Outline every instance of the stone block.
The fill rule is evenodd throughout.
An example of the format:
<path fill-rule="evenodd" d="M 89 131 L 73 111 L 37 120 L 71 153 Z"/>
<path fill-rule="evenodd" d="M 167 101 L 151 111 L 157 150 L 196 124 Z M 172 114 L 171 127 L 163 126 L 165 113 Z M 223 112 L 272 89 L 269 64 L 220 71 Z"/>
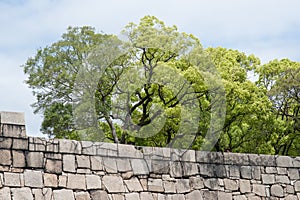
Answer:
<path fill-rule="evenodd" d="M 0 124 L 5 124 L 20 125 L 24 125 L 25 127 L 25 117 L 24 113 L 16 112 L 11 112 L 1 111 L 0 114 Z"/>
<path fill-rule="evenodd" d="M 201 194 L 200 191 L 196 190 L 194 191 L 193 191 L 185 195 L 185 199 L 188 200 L 202 200 L 203 199 Z"/>
<path fill-rule="evenodd" d="M 183 164 L 182 162 L 183 170 L 183 175 L 186 176 L 190 176 L 199 174 L 198 164 L 196 163 L 184 162 Z"/>
<path fill-rule="evenodd" d="M 95 190 L 90 192 L 91 194 L 92 200 L 111 200 L 108 195 L 106 191 L 99 190 Z"/>
<path fill-rule="evenodd" d="M 75 155 L 70 154 L 66 154 L 64 155 L 63 156 L 63 171 L 66 172 L 74 172 L 72 173 L 76 172 L 76 166 L 75 159 Z"/>
<path fill-rule="evenodd" d="M 0 149 L 10 149 L 12 146 L 12 138 L 0 137 Z"/>
<path fill-rule="evenodd" d="M 33 196 L 30 188 L 25 187 L 23 188 L 12 188 L 11 191 L 13 199 L 11 200 L 33 200 Z"/>
<path fill-rule="evenodd" d="M 71 140 L 65 140 L 61 139 L 57 141 L 59 141 L 59 152 L 62 153 L 81 154 L 82 149 L 81 144 L 79 141 Z"/>
<path fill-rule="evenodd" d="M 224 178 L 224 183 L 225 189 L 232 191 L 237 191 L 239 188 L 239 184 L 237 180 L 225 179 Z"/>
<path fill-rule="evenodd" d="M 284 175 L 278 175 L 276 176 L 275 177 L 275 182 L 278 183 L 286 184 L 290 184 L 290 181 L 288 176 Z"/>
<path fill-rule="evenodd" d="M 126 185 L 129 192 L 139 192 L 143 191 L 143 189 L 139 181 L 135 176 L 134 178 L 132 178 L 128 180 L 124 180 L 125 185 Z"/>
<path fill-rule="evenodd" d="M 277 172 L 277 168 L 275 167 L 266 167 L 265 172 L 269 174 L 276 174 Z"/>
<path fill-rule="evenodd" d="M 31 168 L 43 168 L 44 166 L 44 153 L 40 152 L 29 152 L 26 154 L 26 158 L 27 166 Z"/>
<path fill-rule="evenodd" d="M 199 170 L 201 175 L 208 177 L 214 177 L 215 175 L 214 165 L 212 164 L 199 164 Z"/>
<path fill-rule="evenodd" d="M 293 158 L 292 158 L 288 156 L 278 156 L 276 159 L 276 163 L 278 167 L 293 167 Z"/>
<path fill-rule="evenodd" d="M 147 164 L 145 160 L 141 159 L 133 159 L 131 160 L 131 164 L 133 171 L 134 175 L 148 175 L 149 173 L 148 165 Z"/>
<path fill-rule="evenodd" d="M 267 196 L 266 195 L 266 189 L 264 185 L 258 184 L 253 184 L 252 192 L 257 195 L 263 197 Z"/>
<path fill-rule="evenodd" d="M 252 167 L 250 166 L 241 166 L 241 170 L 240 168 L 241 172 L 241 177 L 245 179 L 251 179 L 252 177 Z"/>
<path fill-rule="evenodd" d="M 248 165 L 249 163 L 249 159 L 248 154 L 231 153 L 224 153 L 224 164 L 233 165 Z"/>
<path fill-rule="evenodd" d="M 46 140 L 45 138 L 35 137 L 30 137 L 29 140 L 29 150 L 32 151 L 38 151 L 42 152 L 46 151 Z"/>
<path fill-rule="evenodd" d="M 240 171 L 240 166 L 234 165 L 230 165 L 229 168 L 229 176 L 235 178 L 240 178 L 240 173 L 241 169 Z"/>
<path fill-rule="evenodd" d="M 196 161 L 199 163 L 216 164 L 223 164 L 224 162 L 224 158 L 223 153 L 219 152 L 200 151 L 196 151 Z"/>
<path fill-rule="evenodd" d="M 37 188 L 43 188 L 43 176 L 41 171 L 26 170 L 24 173 L 24 176 L 25 186 Z"/>
<path fill-rule="evenodd" d="M 42 189 L 32 189 L 32 192 L 35 200 L 53 200 L 52 195 L 53 197 L 52 190 L 51 188 L 44 188 Z"/>
<path fill-rule="evenodd" d="M 164 192 L 168 194 L 169 193 L 176 193 L 176 190 L 175 183 L 171 181 L 163 181 Z"/>
<path fill-rule="evenodd" d="M 46 165 L 45 169 L 46 167 L 45 171 L 49 173 L 61 174 L 62 172 L 62 162 L 61 160 L 57 160 L 47 159 L 46 161 Z"/>
<path fill-rule="evenodd" d="M 204 200 L 207 200 L 205 199 L 210 200 L 217 200 L 218 198 L 218 192 L 216 191 L 209 191 L 205 190 L 204 192 L 203 190 L 203 195 L 202 195 Z"/>
<path fill-rule="evenodd" d="M 28 137 L 27 139 L 13 138 L 13 140 L 12 149 L 19 150 L 28 150 L 29 148 Z"/>
<path fill-rule="evenodd" d="M 116 193 L 125 192 L 125 189 L 122 178 L 119 176 L 107 175 L 103 177 L 103 184 L 110 194 L 111 193 Z"/>
<path fill-rule="evenodd" d="M 280 184 L 274 184 L 276 185 L 272 185 L 271 188 L 271 196 L 279 197 L 283 197 L 284 196 L 284 192 L 282 186 L 278 185 Z"/>
<path fill-rule="evenodd" d="M 170 175 L 173 177 L 177 178 L 181 178 L 183 175 L 183 171 L 182 167 L 181 162 L 170 162 Z"/>
<path fill-rule="evenodd" d="M 112 157 L 118 157 L 118 144 L 111 143 L 107 143 L 97 142 L 98 143 L 94 143 L 94 145 L 96 149 L 96 155 Z"/>
<path fill-rule="evenodd" d="M 252 178 L 256 180 L 260 180 L 261 178 L 261 172 L 260 167 L 256 166 L 252 166 Z"/>
<path fill-rule="evenodd" d="M 214 178 L 207 178 L 209 179 L 205 179 L 204 182 L 204 186 L 209 189 L 212 190 L 218 190 L 219 188 L 219 184 L 218 179 Z"/>
<path fill-rule="evenodd" d="M 109 173 L 117 173 L 118 171 L 117 164 L 115 159 L 105 157 L 104 159 L 103 157 L 103 165 L 104 167 L 106 172 Z"/>
<path fill-rule="evenodd" d="M 59 151 L 59 140 L 53 139 L 48 139 L 46 142 L 46 150 L 47 152 L 58 153 Z"/>
<path fill-rule="evenodd" d="M 88 192 L 76 192 L 75 195 L 75 199 L 78 200 L 91 200 L 90 196 Z"/>
<path fill-rule="evenodd" d="M 299 169 L 297 168 L 289 168 L 288 171 L 288 175 L 291 180 L 299 180 L 300 179 L 299 174 Z"/>
<path fill-rule="evenodd" d="M 67 175 L 59 175 L 58 184 L 59 187 L 62 188 L 66 188 L 67 186 Z"/>
<path fill-rule="evenodd" d="M 143 200 L 155 200 L 153 196 L 150 192 L 143 192 L 141 193 L 140 194 L 140 199 Z"/>
<path fill-rule="evenodd" d="M 103 162 L 102 157 L 98 156 L 92 156 L 90 157 L 91 161 L 91 169 L 97 171 L 102 171 L 103 169 Z"/>
<path fill-rule="evenodd" d="M 125 200 L 125 199 L 124 195 L 118 194 L 112 194 L 112 199 L 115 200 Z"/>
<path fill-rule="evenodd" d="M 19 187 L 24 186 L 21 183 L 21 174 L 19 173 L 4 172 L 4 186 L 13 187 Z"/>
<path fill-rule="evenodd" d="M 170 165 L 169 167 L 170 161 L 164 160 L 151 160 L 147 159 L 146 161 L 148 164 L 149 170 L 151 173 L 160 174 L 169 174 L 170 172 Z"/>
<path fill-rule="evenodd" d="M 148 179 L 148 191 L 155 192 L 163 192 L 164 190 L 163 185 L 163 181 L 160 179 L 150 179 L 152 178 Z"/>
<path fill-rule="evenodd" d="M 69 189 L 85 190 L 86 188 L 86 180 L 84 175 L 74 174 L 68 174 L 67 187 Z"/>
<path fill-rule="evenodd" d="M 124 158 L 125 159 L 121 158 L 117 158 L 119 159 L 116 159 L 117 168 L 118 172 L 127 172 L 132 171 L 131 164 L 130 166 L 130 162 L 129 160 Z"/>
<path fill-rule="evenodd" d="M 243 179 L 239 180 L 240 186 L 240 191 L 242 194 L 245 193 L 250 193 L 251 191 L 251 187 L 250 180 L 241 180 Z"/>
<path fill-rule="evenodd" d="M 274 184 L 275 182 L 275 175 L 271 174 L 262 174 L 262 183 L 265 184 Z"/>
<path fill-rule="evenodd" d="M 189 181 L 189 179 L 177 179 L 175 184 L 176 192 L 179 193 L 186 193 L 190 192 L 191 188 L 190 190 Z"/>
<path fill-rule="evenodd" d="M 86 182 L 87 188 L 88 190 L 95 189 L 101 189 L 101 181 L 100 176 L 96 175 L 86 175 Z"/>
<path fill-rule="evenodd" d="M 219 191 L 217 195 L 218 195 L 218 200 L 232 200 L 232 194 L 231 193 L 227 193 L 220 191 Z"/>
<path fill-rule="evenodd" d="M 139 150 L 136 149 L 135 146 L 131 145 L 118 144 L 118 156 L 124 158 L 143 158 L 143 153 Z"/>
<path fill-rule="evenodd" d="M 44 186 L 47 187 L 57 187 L 58 185 L 58 178 L 56 174 L 51 174 L 45 173 L 43 177 L 44 177 Z"/>
<path fill-rule="evenodd" d="M 191 189 L 198 190 L 203 189 L 204 187 L 204 179 L 201 177 L 191 177 L 189 178 L 190 182 Z"/>
<path fill-rule="evenodd" d="M 75 200 L 74 195 L 72 190 L 69 190 L 64 189 L 60 190 L 54 190 L 53 193 L 53 200 Z"/>
<path fill-rule="evenodd" d="M 89 156 L 80 155 L 76 155 L 77 167 L 80 168 L 90 168 L 90 160 Z"/>
<path fill-rule="evenodd" d="M 299 180 L 295 182 L 294 187 L 296 192 L 300 192 L 300 181 Z"/>
<path fill-rule="evenodd" d="M 87 155 L 96 155 L 96 149 L 94 145 L 93 144 L 95 143 L 88 141 L 81 141 L 82 150 L 82 154 Z"/>
<path fill-rule="evenodd" d="M 11 200 L 11 192 L 9 187 L 3 187 L 5 188 L 0 188 L 0 200 Z"/>
<path fill-rule="evenodd" d="M 252 154 L 248 154 L 249 160 L 249 164 L 252 166 L 260 166 L 271 167 L 275 166 L 276 168 L 276 165 L 275 156 L 271 155 L 262 155 Z"/>
<path fill-rule="evenodd" d="M 139 193 L 130 193 L 128 194 L 129 193 L 125 194 L 125 199 L 128 200 L 140 200 L 140 196 Z"/>
<path fill-rule="evenodd" d="M 11 151 L 7 150 L 1 150 L 0 148 L 0 165 L 8 165 L 10 166 L 12 164 Z"/>

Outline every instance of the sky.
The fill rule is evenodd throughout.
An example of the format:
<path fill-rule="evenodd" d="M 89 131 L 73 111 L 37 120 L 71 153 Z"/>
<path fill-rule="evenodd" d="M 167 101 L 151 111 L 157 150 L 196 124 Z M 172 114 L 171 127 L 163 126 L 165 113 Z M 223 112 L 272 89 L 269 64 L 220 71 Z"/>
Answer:
<path fill-rule="evenodd" d="M 140 18 L 146 15 L 153 15 L 157 17 L 168 25 L 176 25 L 180 31 L 192 34 L 199 38 L 204 47 L 216 47 L 220 46 L 238 50 L 249 54 L 253 54 L 260 58 L 263 64 L 274 59 L 288 58 L 300 62 L 300 0 L 289 0 L 285 1 L 279 0 L 229 0 L 225 1 L 219 0 L 136 0 L 113 0 L 107 1 L 98 0 L 0 0 L 0 23 L 1 27 L 0 36 L 0 111 L 25 112 L 27 135 L 46 137 L 39 131 L 42 119 L 40 114 L 35 115 L 30 105 L 36 101 L 32 92 L 24 82 L 27 78 L 21 66 L 25 63 L 28 58 L 34 56 L 37 50 L 58 41 L 63 33 L 65 33 L 68 26 L 93 26 L 97 31 L 112 34 L 118 34 L 130 22 L 138 23 Z"/>

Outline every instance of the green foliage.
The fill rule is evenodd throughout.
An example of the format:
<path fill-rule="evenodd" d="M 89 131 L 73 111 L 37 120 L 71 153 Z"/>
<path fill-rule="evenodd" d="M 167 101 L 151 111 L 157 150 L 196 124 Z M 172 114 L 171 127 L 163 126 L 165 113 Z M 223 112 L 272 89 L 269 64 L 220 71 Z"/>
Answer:
<path fill-rule="evenodd" d="M 234 50 L 219 47 L 204 49 L 195 36 L 178 31 L 176 26 L 167 26 L 154 16 L 144 16 L 139 24 L 129 23 L 122 32 L 124 41 L 119 40 L 116 36 L 96 33 L 92 27 L 70 27 L 58 42 L 37 51 L 35 56 L 28 59 L 24 66 L 24 71 L 28 76 L 26 82 L 38 99 L 33 105 L 36 113 L 42 113 L 44 117 L 41 130 L 50 137 L 112 142 L 151 146 L 167 146 L 179 148 L 205 149 L 212 144 L 215 151 L 225 151 L 292 155 L 300 155 L 300 91 L 300 64 L 287 59 L 275 60 L 261 66 L 259 58 Z M 248 73 L 255 73 L 258 77 L 256 84 L 248 78 Z"/>

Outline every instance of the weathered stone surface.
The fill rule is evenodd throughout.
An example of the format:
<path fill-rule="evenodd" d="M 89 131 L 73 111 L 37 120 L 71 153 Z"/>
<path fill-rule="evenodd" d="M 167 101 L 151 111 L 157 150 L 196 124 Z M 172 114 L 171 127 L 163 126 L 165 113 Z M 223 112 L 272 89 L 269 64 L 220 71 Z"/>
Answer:
<path fill-rule="evenodd" d="M 203 199 L 201 194 L 199 190 L 195 190 L 185 195 L 185 199 L 188 200 L 202 200 Z"/>
<path fill-rule="evenodd" d="M 71 140 L 65 140 L 61 139 L 63 140 L 59 140 L 59 152 L 62 153 L 81 154 L 82 146 L 81 148 L 81 143 L 79 141 Z"/>
<path fill-rule="evenodd" d="M 90 196 L 88 192 L 76 192 L 75 195 L 75 199 L 78 200 L 91 200 Z"/>
<path fill-rule="evenodd" d="M 24 173 L 25 186 L 31 187 L 42 188 L 43 188 L 43 176 L 41 171 L 26 170 Z"/>
<path fill-rule="evenodd" d="M 288 176 L 282 175 L 278 175 L 276 176 L 275 177 L 275 182 L 277 183 L 290 184 L 290 180 L 289 180 Z"/>
<path fill-rule="evenodd" d="M 89 156 L 83 156 L 85 155 L 81 156 L 83 155 L 78 155 L 76 156 L 77 166 L 79 168 L 90 168 L 90 160 Z"/>
<path fill-rule="evenodd" d="M 132 178 L 129 180 L 124 180 L 124 182 L 127 187 L 130 193 L 131 192 L 139 192 L 143 191 L 143 189 L 139 181 L 135 176 L 134 178 Z"/>
<path fill-rule="evenodd" d="M 1 111 L 0 114 L 0 124 L 4 124 L 21 125 L 25 125 L 25 114 L 20 112 L 11 112 Z"/>
<path fill-rule="evenodd" d="M 12 146 L 12 138 L 0 137 L 0 149 L 10 149 Z M 1 133 L 1 129 L 0 131 Z"/>
<path fill-rule="evenodd" d="M 188 162 L 189 163 L 183 163 L 183 175 L 186 176 L 190 176 L 199 174 L 199 172 L 198 165 L 196 163 L 192 163 Z"/>
<path fill-rule="evenodd" d="M 62 162 L 61 160 L 57 160 L 47 159 L 46 162 L 46 172 L 50 173 L 61 174 L 62 172 Z"/>
<path fill-rule="evenodd" d="M 53 200 L 75 200 L 74 195 L 72 190 L 69 190 L 64 189 L 60 190 L 54 190 L 53 193 L 53 198 L 54 196 Z"/>
<path fill-rule="evenodd" d="M 82 150 L 82 154 L 87 155 L 96 155 L 96 147 L 95 147 L 93 142 L 87 141 L 81 141 Z"/>
<path fill-rule="evenodd" d="M 32 193 L 34 198 L 32 199 L 39 200 L 53 200 L 52 195 L 53 197 L 52 190 L 53 189 L 48 188 L 45 188 L 41 189 L 32 189 Z"/>
<path fill-rule="evenodd" d="M 189 179 L 177 179 L 176 182 L 175 186 L 176 188 L 176 192 L 179 193 L 186 193 L 190 192 L 191 188 L 190 190 L 189 181 Z"/>
<path fill-rule="evenodd" d="M 289 168 L 288 171 L 288 175 L 291 180 L 299 180 L 300 178 L 299 173 L 299 169 L 297 168 Z"/>
<path fill-rule="evenodd" d="M 164 188 L 164 192 L 168 194 L 169 193 L 176 193 L 176 189 L 175 184 L 174 182 L 166 181 L 164 181 L 163 184 Z"/>
<path fill-rule="evenodd" d="M 43 168 L 44 166 L 44 154 L 41 152 L 29 152 L 26 154 L 26 158 L 27 166 L 33 168 Z"/>
<path fill-rule="evenodd" d="M 0 188 L 0 200 L 10 200 L 11 199 L 11 195 L 10 188 L 6 187 L 2 188 Z"/>
<path fill-rule="evenodd" d="M 241 166 L 241 170 L 240 168 L 241 172 L 241 177 L 245 179 L 251 179 L 252 177 L 252 167 L 250 166 Z"/>
<path fill-rule="evenodd" d="M 291 157 L 285 156 L 278 156 L 276 159 L 276 163 L 278 167 L 293 167 L 293 159 Z"/>
<path fill-rule="evenodd" d="M 96 175 L 86 175 L 86 182 L 87 188 L 88 190 L 93 189 L 101 189 L 101 181 L 100 176 Z"/>
<path fill-rule="evenodd" d="M 0 157 L 1 165 L 11 165 L 12 163 L 11 152 L 8 150 L 1 150 L 0 148 Z"/>
<path fill-rule="evenodd" d="M 180 162 L 170 162 L 170 173 L 172 177 L 177 177 L 175 178 L 179 177 L 182 177 L 183 173 L 183 171 L 182 166 Z"/>
<path fill-rule="evenodd" d="M 248 180 L 239 180 L 240 186 L 240 192 L 243 193 L 250 193 L 251 192 L 251 188 L 250 181 Z"/>
<path fill-rule="evenodd" d="M 253 188 L 252 191 L 253 193 L 258 195 L 259 196 L 265 197 L 266 195 L 266 189 L 264 185 L 258 184 L 253 184 Z"/>
<path fill-rule="evenodd" d="M 5 172 L 4 175 L 4 186 L 18 187 L 22 186 L 21 183 L 21 174 L 17 173 L 15 173 Z"/>
<path fill-rule="evenodd" d="M 102 157 L 96 156 L 91 156 L 91 169 L 94 170 L 99 171 L 103 170 L 103 162 Z"/>
<path fill-rule="evenodd" d="M 284 192 L 282 187 L 278 184 L 274 185 L 272 185 L 271 188 L 271 195 L 277 197 L 283 197 L 284 196 Z"/>
<path fill-rule="evenodd" d="M 103 177 L 103 183 L 106 188 L 107 189 L 109 193 L 114 193 L 125 192 L 125 189 L 122 178 L 120 176 L 116 176 L 108 175 Z"/>
<path fill-rule="evenodd" d="M 262 183 L 265 184 L 274 184 L 275 182 L 275 175 L 269 174 L 262 174 Z"/>
<path fill-rule="evenodd" d="M 12 149 L 19 150 L 28 150 L 29 147 L 28 142 L 28 138 L 24 139 L 18 138 L 13 138 L 13 142 Z"/>
<path fill-rule="evenodd" d="M 85 190 L 86 188 L 86 180 L 84 175 L 74 174 L 68 174 L 67 184 L 67 188 L 72 189 L 78 189 Z"/>
<path fill-rule="evenodd" d="M 116 159 L 117 168 L 118 172 L 125 172 L 132 171 L 131 164 L 130 166 L 130 162 L 129 160 L 124 158 L 125 159 Z"/>
<path fill-rule="evenodd" d="M 58 185 L 58 179 L 56 174 L 51 174 L 45 173 L 44 176 L 44 186 L 47 187 L 57 187 Z"/>
<path fill-rule="evenodd" d="M 130 145 L 119 144 L 118 147 L 118 155 L 119 157 L 128 158 L 143 158 L 143 155 L 140 150 L 137 150 L 134 146 Z"/>
<path fill-rule="evenodd" d="M 294 187 L 295 187 L 295 191 L 298 192 L 300 192 L 300 180 L 298 180 L 297 182 L 296 180 Z"/>
<path fill-rule="evenodd" d="M 141 193 L 140 194 L 140 199 L 143 200 L 155 200 L 152 194 L 148 192 L 143 192 Z"/>
<path fill-rule="evenodd" d="M 218 199 L 223 200 L 232 200 L 232 193 L 218 192 Z"/>
<path fill-rule="evenodd" d="M 149 179 L 148 182 L 148 190 L 154 192 L 163 192 L 164 190 L 163 185 L 163 181 L 160 179 Z"/>
<path fill-rule="evenodd" d="M 74 172 L 72 173 L 76 172 L 76 166 L 75 159 L 75 155 L 69 154 L 69 155 L 67 154 L 65 155 L 63 155 L 63 171 L 68 172 Z"/>
<path fill-rule="evenodd" d="M 13 167 L 22 168 L 24 168 L 26 165 L 25 160 L 25 156 L 23 152 L 24 151 L 12 151 L 13 163 Z"/>
<path fill-rule="evenodd" d="M 214 177 L 214 165 L 208 164 L 200 164 L 199 167 L 200 174 L 208 177 Z"/>
<path fill-rule="evenodd" d="M 248 165 L 249 163 L 249 158 L 247 154 L 230 153 L 224 153 L 224 162 L 225 164 L 234 165 Z"/>
<path fill-rule="evenodd" d="M 31 192 L 30 188 L 13 188 L 11 189 L 12 195 L 12 200 L 33 200 L 33 196 Z"/>
<path fill-rule="evenodd" d="M 67 176 L 65 175 L 60 175 L 58 181 L 58 186 L 62 188 L 66 188 L 67 186 Z"/>
<path fill-rule="evenodd" d="M 149 174 L 149 171 L 148 166 L 145 160 L 141 159 L 133 159 L 131 160 L 131 164 L 133 171 L 134 175 L 145 175 Z"/>
<path fill-rule="evenodd" d="M 140 197 L 139 193 L 128 193 L 130 194 L 125 194 L 125 199 L 128 200 L 139 200 L 140 198 Z"/>
<path fill-rule="evenodd" d="M 117 164 L 115 159 L 107 158 L 104 157 L 103 160 L 103 165 L 105 169 L 106 172 L 111 173 L 117 173 L 118 171 Z"/>
<path fill-rule="evenodd" d="M 224 179 L 224 183 L 225 189 L 233 191 L 235 191 L 239 189 L 239 185 L 237 181 L 235 180 L 228 179 Z"/>
<path fill-rule="evenodd" d="M 106 191 L 98 190 L 93 190 L 95 191 L 91 191 L 91 194 L 92 200 L 110 200 L 110 199 Z"/>

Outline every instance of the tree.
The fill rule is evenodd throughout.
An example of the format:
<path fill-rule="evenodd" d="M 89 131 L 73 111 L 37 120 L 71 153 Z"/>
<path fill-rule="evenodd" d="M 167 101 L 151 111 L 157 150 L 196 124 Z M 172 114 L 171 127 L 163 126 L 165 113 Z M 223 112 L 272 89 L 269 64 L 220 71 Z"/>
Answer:
<path fill-rule="evenodd" d="M 264 87 L 270 100 L 272 103 L 272 109 L 273 117 L 271 122 L 269 125 L 272 131 L 272 136 L 270 139 L 271 143 L 274 148 L 275 154 L 290 155 L 300 155 L 300 111 L 300 63 L 291 61 L 287 59 L 278 60 L 276 59 L 256 69 L 259 76 L 258 85 Z"/>

